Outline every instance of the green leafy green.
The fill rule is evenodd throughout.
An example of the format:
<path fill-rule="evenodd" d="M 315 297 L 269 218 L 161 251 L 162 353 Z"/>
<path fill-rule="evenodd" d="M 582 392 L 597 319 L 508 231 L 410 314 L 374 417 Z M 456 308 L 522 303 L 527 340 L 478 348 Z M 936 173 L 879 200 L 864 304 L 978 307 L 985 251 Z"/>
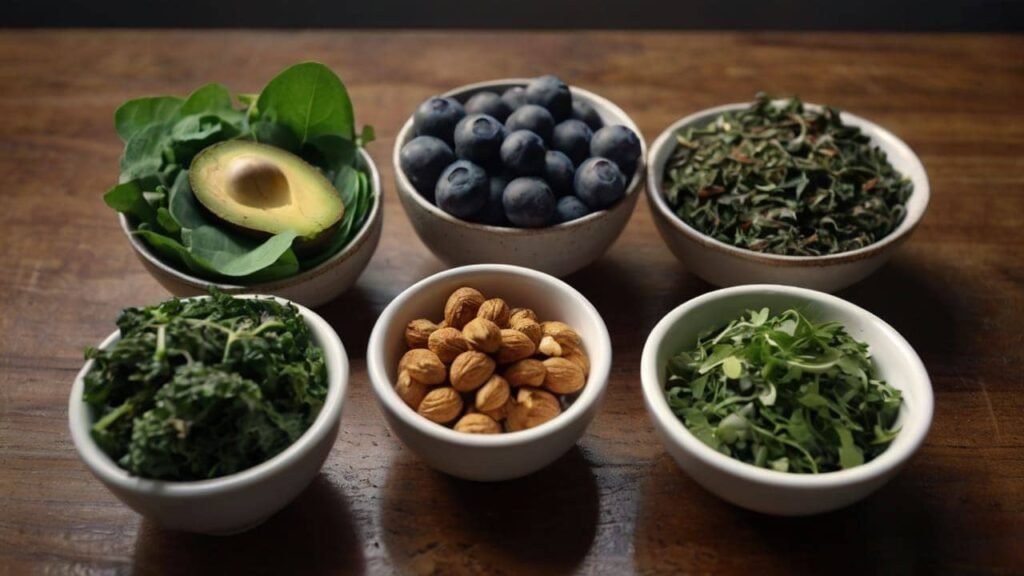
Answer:
<path fill-rule="evenodd" d="M 115 113 L 115 128 L 122 140 L 127 143 L 136 133 L 148 126 L 155 124 L 160 124 L 175 117 L 181 108 L 183 103 L 182 98 L 167 96 L 148 97 L 131 100 L 121 105 Z"/>
<path fill-rule="evenodd" d="M 313 343 L 310 331 L 294 306 L 281 304 L 271 299 L 242 299 L 215 292 L 208 298 L 185 300 L 172 299 L 151 307 L 125 309 L 118 321 L 122 337 L 108 350 L 87 349 L 85 356 L 96 363 L 85 379 L 84 401 L 92 407 L 96 416 L 91 435 L 108 455 L 130 473 L 147 478 L 178 481 L 199 480 L 235 473 L 267 460 L 288 447 L 308 428 L 320 411 L 327 394 L 327 375 L 322 351 Z"/>
<path fill-rule="evenodd" d="M 196 257 L 208 263 L 213 269 L 226 276 L 247 276 L 265 268 L 279 259 L 286 251 L 290 251 L 292 242 L 298 236 L 292 229 L 275 235 L 261 242 L 239 236 L 230 235 L 213 226 L 201 226 L 192 231 L 189 242 L 190 252 Z"/>
<path fill-rule="evenodd" d="M 816 256 L 854 250 L 872 244 L 892 232 L 906 216 L 906 202 L 914 190 L 911 180 L 897 172 L 884 154 L 859 128 L 842 123 L 839 111 L 828 107 L 820 111 L 808 110 L 798 98 L 779 101 L 761 93 L 749 108 L 721 115 L 705 126 L 688 127 L 676 135 L 676 148 L 665 169 L 665 198 L 681 219 L 699 231 L 722 242 L 758 252 L 802 256 Z"/>
<path fill-rule="evenodd" d="M 357 161 L 358 146 L 373 140 L 373 127 L 364 127 L 357 140 L 352 106 L 345 87 L 334 73 L 321 64 L 309 62 L 290 67 L 271 80 L 260 95 L 238 95 L 246 109 L 235 109 L 230 91 L 216 82 L 200 87 L 185 99 L 171 96 L 139 98 L 125 103 L 115 113 L 115 127 L 126 145 L 120 161 L 120 183 L 103 196 L 107 205 L 129 217 L 135 232 L 164 262 L 210 280 L 249 284 L 283 278 L 318 265 L 345 247 L 363 226 L 375 198 Z M 298 257 L 293 247 L 297 236 L 290 231 L 257 241 L 220 222 L 203 208 L 191 190 L 188 173 L 191 160 L 204 149 L 222 141 L 242 138 L 275 146 L 296 154 L 322 171 L 335 187 L 345 206 L 345 218 L 321 250 Z"/>
<path fill-rule="evenodd" d="M 355 141 L 355 124 L 351 102 L 344 84 L 325 66 L 311 61 L 291 66 L 272 79 L 260 94 L 256 104 L 260 119 L 275 122 L 288 127 L 296 134 L 303 145 L 319 136 L 336 135 L 351 142 Z"/>
<path fill-rule="evenodd" d="M 813 323 L 793 308 L 773 317 L 766 307 L 699 338 L 694 349 L 678 353 L 667 363 L 666 397 L 673 411 L 702 442 L 725 454 L 756 466 L 791 472 L 814 473 L 852 468 L 872 459 L 885 450 L 899 430 L 893 427 L 903 400 L 900 391 L 875 376 L 867 344 L 854 340 L 838 322 Z"/>

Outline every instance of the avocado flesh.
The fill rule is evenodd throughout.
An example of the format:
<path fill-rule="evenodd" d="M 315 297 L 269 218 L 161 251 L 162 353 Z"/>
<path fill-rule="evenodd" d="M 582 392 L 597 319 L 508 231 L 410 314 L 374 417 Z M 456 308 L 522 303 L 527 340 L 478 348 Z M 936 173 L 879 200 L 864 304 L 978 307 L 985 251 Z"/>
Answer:
<path fill-rule="evenodd" d="M 257 236 L 266 237 L 292 229 L 297 233 L 302 247 L 311 248 L 328 238 L 343 217 L 345 208 L 338 193 L 321 172 L 297 156 L 279 148 L 242 140 L 233 140 L 216 144 L 201 151 L 192 161 L 189 171 L 190 183 L 195 197 L 212 215 L 242 232 Z"/>

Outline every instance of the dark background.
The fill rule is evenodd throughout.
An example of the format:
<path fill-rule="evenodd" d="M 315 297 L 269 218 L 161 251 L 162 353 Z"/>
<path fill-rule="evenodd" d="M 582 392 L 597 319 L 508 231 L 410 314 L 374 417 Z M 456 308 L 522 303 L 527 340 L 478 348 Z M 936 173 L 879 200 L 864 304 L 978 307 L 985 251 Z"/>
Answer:
<path fill-rule="evenodd" d="M 0 7 L 0 27 L 250 27 L 273 28 L 532 28 L 679 29 L 942 31 L 1024 31 L 1024 0 L 609 0 L 507 0 L 501 1 L 409 0 L 9 0 Z"/>

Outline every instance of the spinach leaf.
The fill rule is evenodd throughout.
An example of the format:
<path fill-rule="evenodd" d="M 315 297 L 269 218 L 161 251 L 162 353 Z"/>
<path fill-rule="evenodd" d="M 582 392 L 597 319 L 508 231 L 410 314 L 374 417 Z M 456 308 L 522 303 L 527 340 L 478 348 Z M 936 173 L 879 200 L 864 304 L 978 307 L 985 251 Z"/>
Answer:
<path fill-rule="evenodd" d="M 151 124 L 136 132 L 127 143 L 120 162 L 121 169 L 120 182 L 126 182 L 151 176 L 160 172 L 164 165 L 165 155 L 171 140 L 169 132 L 170 122 Z"/>
<path fill-rule="evenodd" d="M 245 276 L 272 265 L 290 248 L 297 235 L 294 231 L 290 230 L 277 234 L 262 242 L 227 233 L 213 226 L 201 226 L 192 231 L 189 247 L 189 252 L 202 260 L 209 262 L 212 268 L 220 274 L 227 276 Z"/>
<path fill-rule="evenodd" d="M 170 190 L 169 205 L 170 213 L 181 228 L 195 229 L 208 224 L 204 211 L 196 199 L 191 188 L 187 170 L 180 170 Z"/>
<path fill-rule="evenodd" d="M 354 116 L 351 102 L 345 87 L 337 76 L 326 66 L 312 61 L 291 66 L 271 80 L 260 94 L 257 103 L 259 119 L 280 123 L 290 128 L 298 137 L 302 145 L 319 136 L 326 135 L 337 135 L 350 141 L 355 140 Z"/>
<path fill-rule="evenodd" d="M 143 190 L 136 181 L 130 181 L 113 187 L 104 196 L 104 202 L 110 207 L 140 222 L 152 224 L 156 222 L 156 211 L 145 199 Z"/>
<path fill-rule="evenodd" d="M 159 124 L 172 119 L 177 115 L 183 104 L 183 99 L 166 95 L 157 97 L 147 97 L 130 100 L 121 105 L 115 113 L 115 129 L 122 140 L 126 143 L 137 133 L 150 125 Z"/>
<path fill-rule="evenodd" d="M 178 263 L 191 272 L 207 276 L 213 272 L 212 267 L 207 263 L 201 261 L 176 239 L 170 237 L 147 228 L 139 228 L 131 233 L 140 237 L 159 255 L 170 264 Z"/>
<path fill-rule="evenodd" d="M 373 200 L 364 174 L 354 169 L 357 147 L 351 103 L 346 90 L 336 75 L 321 64 L 305 63 L 288 68 L 272 80 L 260 95 L 239 95 L 245 111 L 234 108 L 231 93 L 222 85 L 214 83 L 201 86 L 186 98 L 168 97 L 139 98 L 126 103 L 115 113 L 115 126 L 126 143 L 121 159 L 120 183 L 105 195 L 106 203 L 139 223 L 138 235 L 162 258 L 173 265 L 210 279 L 246 283 L 282 278 L 317 265 L 344 248 L 362 227 Z M 335 184 L 346 206 L 346 215 L 323 251 L 299 259 L 291 248 L 295 234 L 280 234 L 263 242 L 239 235 L 204 210 L 191 189 L 187 171 L 193 158 L 207 147 L 234 138 L 247 138 L 288 150 L 318 168 Z M 372 127 L 364 127 L 358 139 L 365 143 L 375 138 Z"/>
<path fill-rule="evenodd" d="M 230 92 L 223 85 L 216 83 L 210 83 L 194 91 L 182 105 L 178 115 L 182 117 L 197 114 L 205 114 L 222 112 L 235 113 L 232 107 L 232 98 Z"/>

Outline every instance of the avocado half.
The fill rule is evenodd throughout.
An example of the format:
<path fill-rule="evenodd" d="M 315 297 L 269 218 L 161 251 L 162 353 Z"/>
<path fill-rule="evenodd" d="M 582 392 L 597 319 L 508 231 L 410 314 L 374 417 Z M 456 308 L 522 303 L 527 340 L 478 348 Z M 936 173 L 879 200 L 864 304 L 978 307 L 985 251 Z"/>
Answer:
<path fill-rule="evenodd" d="M 201 151 L 193 160 L 189 169 L 189 180 L 195 197 L 212 215 L 242 232 L 259 237 L 267 237 L 293 229 L 298 235 L 295 248 L 313 249 L 330 236 L 344 216 L 345 207 L 337 191 L 321 172 L 297 156 L 280 148 L 243 140 L 232 140 L 216 144 Z"/>

